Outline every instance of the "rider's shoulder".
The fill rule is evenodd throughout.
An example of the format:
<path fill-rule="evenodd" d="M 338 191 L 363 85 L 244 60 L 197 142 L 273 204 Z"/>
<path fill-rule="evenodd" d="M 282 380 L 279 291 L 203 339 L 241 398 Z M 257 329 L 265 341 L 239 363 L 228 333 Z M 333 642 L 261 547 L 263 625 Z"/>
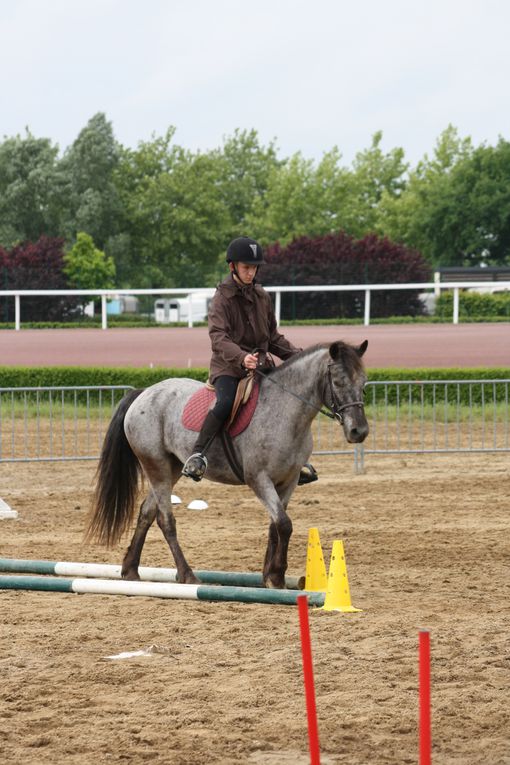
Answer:
<path fill-rule="evenodd" d="M 235 295 L 237 291 L 237 286 L 230 277 L 228 277 L 225 279 L 216 286 L 216 292 L 214 296 L 215 297 L 229 298 Z"/>
<path fill-rule="evenodd" d="M 269 294 L 260 283 L 256 283 L 252 286 L 256 294 L 267 299 L 271 299 Z"/>

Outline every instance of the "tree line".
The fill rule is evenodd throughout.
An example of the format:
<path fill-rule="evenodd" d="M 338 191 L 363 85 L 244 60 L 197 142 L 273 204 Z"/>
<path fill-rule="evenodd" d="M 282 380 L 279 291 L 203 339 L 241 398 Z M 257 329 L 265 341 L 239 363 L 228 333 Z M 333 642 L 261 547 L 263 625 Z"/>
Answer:
<path fill-rule="evenodd" d="M 245 233 L 261 241 L 282 262 L 293 262 L 293 269 L 280 269 L 280 278 L 304 278 L 298 266 L 305 250 L 304 240 L 316 242 L 314 260 L 322 283 L 329 283 L 332 273 L 338 281 L 347 279 L 349 268 L 339 269 L 320 253 L 345 236 L 358 254 L 363 240 L 373 252 L 380 242 L 383 255 L 363 259 L 363 281 L 374 282 L 381 279 L 381 263 L 388 263 L 388 245 L 394 246 L 393 259 L 405 255 L 409 275 L 409 257 L 423 276 L 438 266 L 510 264 L 510 143 L 501 137 L 495 145 L 475 145 L 450 125 L 439 137 L 432 152 L 411 168 L 401 147 L 383 152 L 381 132 L 375 133 L 369 147 L 359 152 L 351 164 L 346 166 L 337 147 L 325 152 L 319 162 L 307 159 L 300 153 L 282 159 L 274 142 L 263 146 L 256 131 L 235 131 L 219 148 L 195 153 L 176 144 L 174 127 L 133 149 L 120 145 L 104 113 L 93 116 L 64 153 L 48 138 L 36 138 L 28 130 L 24 136 L 6 137 L 0 144 L 0 262 L 6 270 L 15 249 L 43 238 L 62 241 L 68 285 L 100 287 L 192 287 L 213 285 L 224 273 L 224 252 L 229 239 Z M 339 251 L 346 252 L 344 241 Z"/>

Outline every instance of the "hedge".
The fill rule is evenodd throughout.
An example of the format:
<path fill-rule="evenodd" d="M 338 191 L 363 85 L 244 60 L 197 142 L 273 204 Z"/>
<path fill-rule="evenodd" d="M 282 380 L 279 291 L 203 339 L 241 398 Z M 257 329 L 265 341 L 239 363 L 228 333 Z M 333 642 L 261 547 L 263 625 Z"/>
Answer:
<path fill-rule="evenodd" d="M 0 370 L 0 388 L 15 387 L 82 386 L 101 386 L 124 385 L 139 388 L 147 387 L 169 377 L 185 377 L 205 381 L 208 375 L 208 369 L 194 368 L 179 369 L 158 367 L 152 368 L 117 367 L 40 367 L 2 366 Z"/>
<path fill-rule="evenodd" d="M 23 387 L 70 386 L 100 386 L 123 385 L 137 387 L 147 387 L 164 379 L 172 377 L 185 377 L 202 381 L 207 380 L 208 372 L 207 368 L 168 368 L 164 367 L 146 368 L 124 367 L 32 367 L 0 366 L 0 388 Z M 510 379 L 510 366 L 499 368 L 427 368 L 407 369 L 399 368 L 367 369 L 368 381 L 417 381 L 438 380 L 436 381 Z"/>
<path fill-rule="evenodd" d="M 510 320 L 510 291 L 495 293 L 484 293 L 460 291 L 459 296 L 459 319 L 472 320 L 476 321 L 493 320 L 496 316 L 503 320 Z M 435 316 L 444 317 L 451 317 L 453 314 L 453 291 L 443 291 L 436 301 L 435 308 Z"/>
<path fill-rule="evenodd" d="M 452 324 L 453 308 L 445 301 L 440 313 L 433 316 L 391 316 L 385 319 L 371 317 L 370 325 L 381 324 Z M 28 321 L 21 324 L 21 330 L 28 329 L 101 329 L 101 322 L 66 322 L 46 321 L 32 322 Z M 282 327 L 330 326 L 358 326 L 363 324 L 363 319 L 340 319 L 301 319 L 293 321 L 283 320 L 280 323 Z M 178 321 L 171 324 L 157 324 L 152 321 L 119 321 L 115 319 L 108 319 L 108 329 L 122 328 L 127 329 L 172 329 L 176 327 L 187 327 L 188 323 L 184 321 Z M 469 313 L 465 311 L 460 311 L 459 320 L 461 324 L 491 323 L 506 322 L 510 321 L 510 314 L 504 313 L 500 315 Z M 0 322 L 0 330 L 15 330 L 14 322 Z M 206 327 L 208 322 L 202 321 L 194 321 L 192 327 Z"/>

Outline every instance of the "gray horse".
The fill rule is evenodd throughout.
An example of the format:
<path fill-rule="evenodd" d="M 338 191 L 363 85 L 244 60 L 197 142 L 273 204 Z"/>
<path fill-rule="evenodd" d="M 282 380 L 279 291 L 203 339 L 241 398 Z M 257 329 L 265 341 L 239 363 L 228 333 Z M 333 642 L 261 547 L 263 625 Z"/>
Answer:
<path fill-rule="evenodd" d="M 263 569 L 263 581 L 267 587 L 284 587 L 288 545 L 293 526 L 287 512 L 287 506 L 298 481 L 300 470 L 310 457 L 312 450 L 311 424 L 323 405 L 329 416 L 338 420 L 349 443 L 361 443 L 369 432 L 363 406 L 363 390 L 366 380 L 361 358 L 367 347 L 367 340 L 357 347 L 338 341 L 331 344 L 312 346 L 261 375 L 258 403 L 249 426 L 233 440 L 234 446 L 246 483 L 265 506 L 270 516 L 269 536 Z M 155 518 L 173 554 L 179 581 L 185 583 L 198 582 L 179 545 L 171 501 L 171 492 L 180 477 L 183 464 L 191 452 L 196 434 L 184 428 L 181 421 L 184 406 L 202 384 L 191 379 L 173 378 L 158 383 L 144 390 L 131 391 L 120 402 L 107 431 L 98 467 L 94 503 L 88 523 L 87 538 L 95 539 L 109 546 L 116 543 L 132 523 L 141 469 L 149 482 L 149 491 L 140 508 L 136 529 L 122 563 L 122 576 L 126 579 L 138 579 L 138 568 L 147 532 Z M 216 438 L 209 450 L 207 478 L 215 482 L 237 485 L 242 483 L 226 458 L 220 441 Z"/>

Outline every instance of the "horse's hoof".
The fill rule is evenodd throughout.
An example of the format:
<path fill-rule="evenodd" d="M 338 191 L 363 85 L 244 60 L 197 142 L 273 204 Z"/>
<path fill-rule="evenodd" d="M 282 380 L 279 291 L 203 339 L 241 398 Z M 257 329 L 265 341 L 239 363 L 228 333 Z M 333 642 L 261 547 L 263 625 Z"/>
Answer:
<path fill-rule="evenodd" d="M 309 483 L 314 482 L 318 480 L 318 476 L 317 472 L 313 466 L 309 463 L 305 463 L 302 468 L 300 472 L 298 482 L 298 486 L 305 485 Z"/>
<path fill-rule="evenodd" d="M 284 579 L 282 580 L 275 578 L 272 579 L 268 577 L 264 581 L 264 587 L 271 589 L 285 589 L 285 583 Z"/>
<path fill-rule="evenodd" d="M 140 577 L 137 571 L 135 570 L 129 570 L 125 572 L 123 570 L 121 573 L 121 577 L 123 580 L 130 581 L 140 581 Z"/>

